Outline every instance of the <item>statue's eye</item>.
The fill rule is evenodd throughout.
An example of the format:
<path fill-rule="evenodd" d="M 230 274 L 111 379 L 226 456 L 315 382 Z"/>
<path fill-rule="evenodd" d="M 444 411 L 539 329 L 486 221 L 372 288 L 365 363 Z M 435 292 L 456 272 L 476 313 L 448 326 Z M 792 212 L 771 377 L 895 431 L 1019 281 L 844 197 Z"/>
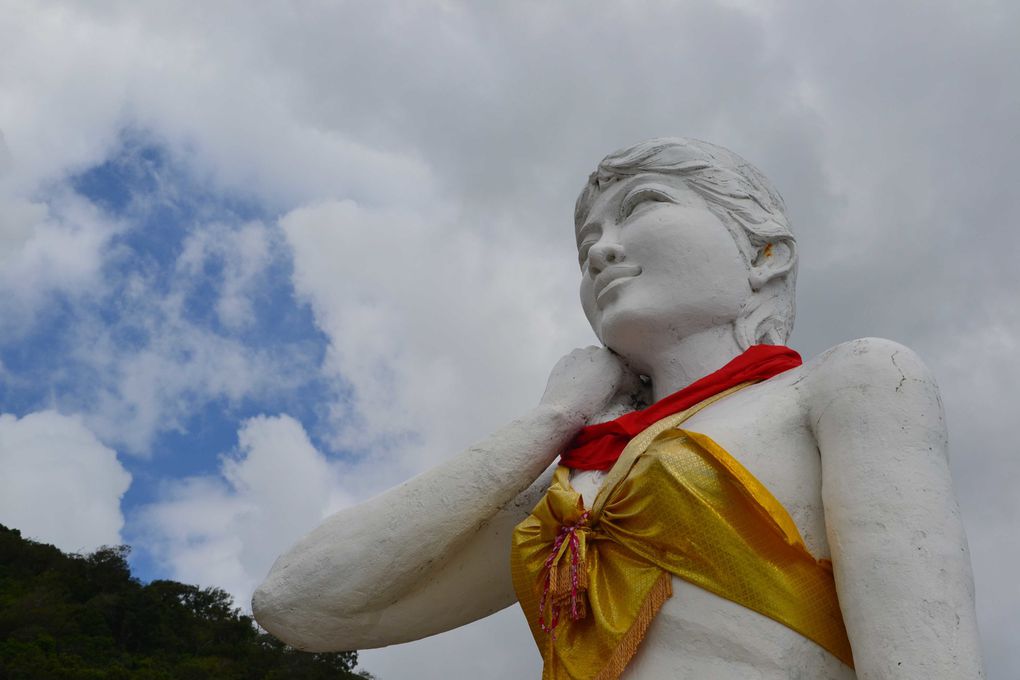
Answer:
<path fill-rule="evenodd" d="M 653 188 L 640 188 L 625 197 L 620 206 L 620 219 L 626 219 L 632 215 L 638 208 L 654 203 L 669 203 L 674 202 L 670 196 L 661 190 Z"/>

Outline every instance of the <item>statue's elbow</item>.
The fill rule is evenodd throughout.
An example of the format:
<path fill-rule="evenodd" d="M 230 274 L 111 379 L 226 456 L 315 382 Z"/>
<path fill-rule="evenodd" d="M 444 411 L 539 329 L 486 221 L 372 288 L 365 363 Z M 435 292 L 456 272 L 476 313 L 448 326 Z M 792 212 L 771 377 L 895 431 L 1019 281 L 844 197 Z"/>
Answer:
<path fill-rule="evenodd" d="M 308 650 L 309 642 L 302 633 L 308 627 L 303 620 L 306 613 L 300 605 L 291 597 L 270 577 L 255 590 L 251 603 L 252 613 L 256 621 L 264 630 L 292 647 L 303 650 Z"/>
<path fill-rule="evenodd" d="M 284 580 L 272 574 L 256 589 L 252 597 L 251 606 L 254 619 L 265 631 L 294 648 L 309 652 L 327 652 L 350 651 L 358 648 L 358 641 L 352 633 L 357 627 L 352 619 L 322 607 L 322 597 L 314 598 L 315 602 L 309 601 L 307 594 L 293 591 Z"/>
<path fill-rule="evenodd" d="M 300 645 L 295 643 L 289 633 L 293 628 L 293 606 L 288 606 L 285 598 L 281 596 L 278 589 L 270 577 L 253 592 L 251 603 L 252 614 L 259 626 L 274 636 L 293 646 L 300 647 Z"/>
<path fill-rule="evenodd" d="M 266 582 L 257 587 L 252 596 L 251 603 L 251 610 L 256 621 L 262 628 L 268 631 L 273 622 L 275 609 L 274 604 L 271 600 L 270 592 L 266 589 Z"/>

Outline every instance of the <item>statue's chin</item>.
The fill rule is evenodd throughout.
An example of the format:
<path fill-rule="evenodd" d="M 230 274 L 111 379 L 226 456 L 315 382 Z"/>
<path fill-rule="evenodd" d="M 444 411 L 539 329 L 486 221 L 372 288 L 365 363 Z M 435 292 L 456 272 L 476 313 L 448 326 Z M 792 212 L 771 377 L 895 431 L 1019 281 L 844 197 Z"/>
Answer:
<path fill-rule="evenodd" d="M 658 355 L 667 352 L 689 337 L 709 333 L 718 333 L 721 337 L 732 338 L 734 320 L 739 310 L 735 308 L 679 307 L 664 308 L 650 306 L 631 306 L 608 309 L 600 316 L 598 326 L 593 328 L 603 344 L 624 358 L 632 369 L 646 375 Z"/>
<path fill-rule="evenodd" d="M 612 310 L 602 316 L 600 326 L 595 329 L 603 344 L 624 358 L 633 370 L 647 374 L 650 364 L 649 355 L 663 345 L 664 338 L 679 337 L 675 326 L 666 319 L 656 314 L 650 314 L 648 309 L 629 309 Z"/>

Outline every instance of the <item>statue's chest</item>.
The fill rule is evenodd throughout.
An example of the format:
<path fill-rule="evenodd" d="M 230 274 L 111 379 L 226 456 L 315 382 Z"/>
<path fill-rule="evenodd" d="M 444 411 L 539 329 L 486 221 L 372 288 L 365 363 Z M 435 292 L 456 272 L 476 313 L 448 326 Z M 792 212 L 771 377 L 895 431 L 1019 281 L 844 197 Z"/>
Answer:
<path fill-rule="evenodd" d="M 818 557 L 827 557 L 829 552 L 825 536 L 824 515 L 821 502 L 821 464 L 815 439 L 803 422 L 798 405 L 784 396 L 781 390 L 761 390 L 756 396 L 750 388 L 702 412 L 680 426 L 685 429 L 707 435 L 734 457 L 769 490 L 790 514 L 801 533 L 809 550 Z M 585 504 L 590 507 L 607 474 L 602 471 L 575 471 L 570 477 L 571 486 L 583 496 Z"/>

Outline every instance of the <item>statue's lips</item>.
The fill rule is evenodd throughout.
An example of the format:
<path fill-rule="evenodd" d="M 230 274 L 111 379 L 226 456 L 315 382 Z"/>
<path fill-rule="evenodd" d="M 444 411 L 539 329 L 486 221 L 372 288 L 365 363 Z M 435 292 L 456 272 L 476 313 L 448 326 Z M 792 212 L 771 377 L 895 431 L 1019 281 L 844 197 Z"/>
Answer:
<path fill-rule="evenodd" d="M 595 279 L 593 285 L 593 294 L 596 302 L 602 294 L 627 279 L 635 277 L 642 273 L 641 267 L 636 265 L 613 265 L 602 271 Z"/>

